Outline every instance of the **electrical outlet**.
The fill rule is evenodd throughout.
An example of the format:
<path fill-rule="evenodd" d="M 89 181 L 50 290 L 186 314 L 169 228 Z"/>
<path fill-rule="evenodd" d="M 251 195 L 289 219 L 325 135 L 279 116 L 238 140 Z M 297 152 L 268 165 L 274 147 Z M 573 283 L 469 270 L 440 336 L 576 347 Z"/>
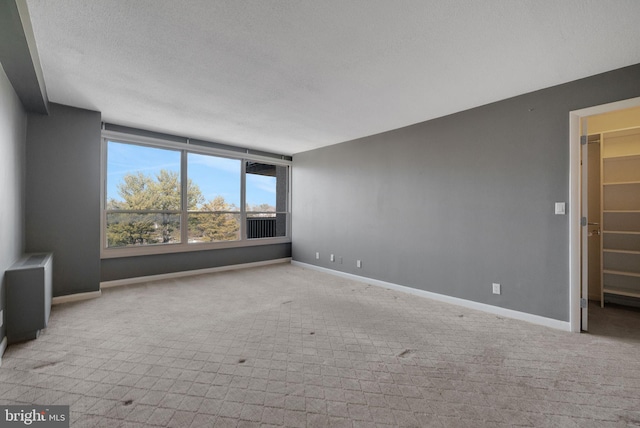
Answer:
<path fill-rule="evenodd" d="M 492 284 L 492 288 L 493 294 L 501 295 L 501 285 L 498 283 L 494 283 Z"/>
<path fill-rule="evenodd" d="M 335 262 L 335 258 L 334 254 L 331 254 L 330 256 L 330 260 L 331 262 Z"/>
<path fill-rule="evenodd" d="M 356 263 L 356 267 L 358 268 L 362 268 L 362 262 L 361 260 L 357 260 Z"/>
<path fill-rule="evenodd" d="M 338 259 L 339 264 L 343 264 L 343 259 L 344 258 L 340 257 Z"/>
<path fill-rule="evenodd" d="M 315 258 L 318 259 L 320 259 L 320 253 L 318 252 L 315 253 Z"/>

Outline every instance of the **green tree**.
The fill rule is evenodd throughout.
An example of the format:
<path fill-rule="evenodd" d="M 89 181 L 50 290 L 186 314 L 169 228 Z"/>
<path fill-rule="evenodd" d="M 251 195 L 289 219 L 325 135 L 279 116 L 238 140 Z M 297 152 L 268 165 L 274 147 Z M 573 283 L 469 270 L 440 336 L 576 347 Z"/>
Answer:
<path fill-rule="evenodd" d="M 154 182 L 154 178 L 139 172 L 135 174 L 128 174 L 123 177 L 123 181 L 117 185 L 119 195 L 123 201 L 112 200 L 111 203 L 116 209 L 139 210 L 147 210 L 152 209 L 153 205 L 154 192 L 153 188 Z"/>
<path fill-rule="evenodd" d="M 144 211 L 181 211 L 181 186 L 178 172 L 161 170 L 154 177 L 140 172 L 125 175 L 122 182 L 117 185 L 120 200 L 109 199 L 106 209 L 132 211 L 143 211 L 143 213 L 112 213 L 108 215 L 107 233 L 109 246 L 121 246 L 171 242 L 180 240 L 180 215 L 176 213 L 159 212 L 153 213 L 144 213 Z M 198 185 L 189 180 L 187 184 L 187 205 L 190 210 L 196 209 L 204 200 Z"/>
<path fill-rule="evenodd" d="M 227 203 L 222 196 L 219 195 L 201 206 L 198 213 L 191 213 L 189 226 L 190 228 L 190 235 L 200 241 L 206 242 L 235 240 L 239 238 L 238 234 L 240 227 L 237 215 L 223 211 L 233 211 L 234 206 Z"/>
<path fill-rule="evenodd" d="M 133 245 L 140 245 L 155 242 L 154 237 L 156 230 L 155 223 L 145 215 L 141 215 L 128 213 L 114 213 L 108 215 L 107 237 L 109 247 Z"/>

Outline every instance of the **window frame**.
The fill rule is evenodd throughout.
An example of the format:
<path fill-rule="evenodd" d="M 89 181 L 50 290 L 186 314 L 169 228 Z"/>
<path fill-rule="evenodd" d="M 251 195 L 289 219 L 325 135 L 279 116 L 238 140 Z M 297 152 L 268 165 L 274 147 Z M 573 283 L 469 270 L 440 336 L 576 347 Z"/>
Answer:
<path fill-rule="evenodd" d="M 251 153 L 247 150 L 239 152 L 197 144 L 191 144 L 189 138 L 184 142 L 180 142 L 145 136 L 133 135 L 115 131 L 103 130 L 101 138 L 101 187 L 100 204 L 101 216 L 100 225 L 101 259 L 118 258 L 146 255 L 164 254 L 267 245 L 291 242 L 291 195 L 292 161 L 269 156 L 262 156 Z M 182 206 L 179 212 L 181 220 L 181 242 L 177 243 L 119 247 L 108 247 L 106 230 L 107 224 L 107 213 L 114 212 L 106 209 L 108 146 L 109 141 L 152 148 L 176 150 L 180 151 L 180 180 L 182 199 Z M 187 208 L 186 188 L 188 180 L 187 161 L 188 153 L 200 154 L 239 160 L 241 169 L 240 174 L 240 239 L 233 241 L 223 241 L 192 243 L 188 243 L 188 216 L 190 212 Z M 246 182 L 246 161 L 252 161 L 287 167 L 286 192 L 287 209 L 286 214 L 286 236 L 247 239 Z"/>

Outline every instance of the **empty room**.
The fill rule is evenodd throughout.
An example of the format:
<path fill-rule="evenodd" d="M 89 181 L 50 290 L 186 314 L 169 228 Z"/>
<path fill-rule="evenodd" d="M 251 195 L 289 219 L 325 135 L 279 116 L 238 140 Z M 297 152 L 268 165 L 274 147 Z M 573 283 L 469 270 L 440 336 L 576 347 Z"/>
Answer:
<path fill-rule="evenodd" d="M 634 0 L 344 1 L 1 0 L 0 13 L 0 426 L 106 427 L 640 427 L 640 3 Z"/>

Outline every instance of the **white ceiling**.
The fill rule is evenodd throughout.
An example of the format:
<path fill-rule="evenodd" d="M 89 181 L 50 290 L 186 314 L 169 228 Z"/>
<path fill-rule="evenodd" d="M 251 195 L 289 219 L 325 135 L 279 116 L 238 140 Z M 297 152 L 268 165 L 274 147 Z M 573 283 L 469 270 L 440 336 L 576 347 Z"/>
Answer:
<path fill-rule="evenodd" d="M 498 100 L 640 62 L 640 1 L 632 0 L 242 0 L 27 0 L 50 101 L 103 112 L 103 121 L 286 154 L 291 154 L 413 124 Z"/>

